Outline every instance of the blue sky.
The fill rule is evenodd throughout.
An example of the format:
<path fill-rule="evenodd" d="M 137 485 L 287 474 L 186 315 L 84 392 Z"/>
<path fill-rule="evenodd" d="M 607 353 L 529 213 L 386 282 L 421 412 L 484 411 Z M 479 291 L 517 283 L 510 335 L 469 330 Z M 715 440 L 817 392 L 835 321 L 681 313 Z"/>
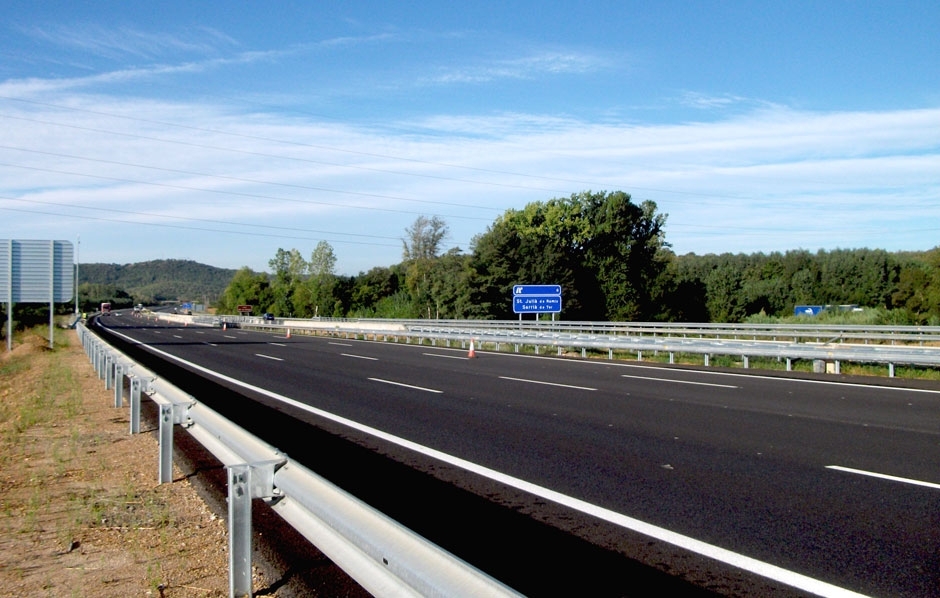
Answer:
<path fill-rule="evenodd" d="M 439 215 L 450 227 L 445 246 L 470 250 L 472 239 L 508 209 L 584 191 L 626 191 L 637 201 L 654 200 L 667 218 L 666 239 L 678 254 L 870 247 L 891 250 L 926 250 L 940 244 L 940 3 L 925 2 L 743 2 L 196 2 L 15 2 L 0 9 L 0 238 L 79 240 L 80 261 L 126 263 L 157 259 L 190 259 L 222 267 L 265 270 L 278 248 L 297 248 L 307 257 L 321 239 L 331 243 L 342 275 L 400 262 L 404 232 L 419 216 Z"/>

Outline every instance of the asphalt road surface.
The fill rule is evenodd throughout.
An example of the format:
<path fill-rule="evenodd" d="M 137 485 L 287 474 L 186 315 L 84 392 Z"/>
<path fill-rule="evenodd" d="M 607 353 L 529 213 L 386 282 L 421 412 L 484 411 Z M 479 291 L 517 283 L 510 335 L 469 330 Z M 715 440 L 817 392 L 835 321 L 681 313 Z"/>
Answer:
<path fill-rule="evenodd" d="M 146 347 L 150 353 L 190 372 L 216 372 L 217 389 L 196 397 L 245 424 L 262 426 L 267 440 L 294 457 L 307 452 L 315 470 L 334 476 L 374 505 L 525 593 L 545 594 L 589 588 L 594 594 L 627 595 L 628 576 L 647 570 L 694 588 L 725 594 L 923 596 L 940 595 L 940 386 L 890 380 L 775 374 L 477 352 L 474 360 L 462 349 L 399 344 L 160 324 L 127 315 L 99 319 L 103 325 Z M 396 464 L 379 472 L 369 453 Z M 338 447 L 336 437 L 357 447 L 350 452 Z M 217 388 L 234 390 L 246 400 L 232 398 Z M 561 556 L 566 541 L 575 551 Z M 440 490 L 441 481 L 456 491 Z"/>

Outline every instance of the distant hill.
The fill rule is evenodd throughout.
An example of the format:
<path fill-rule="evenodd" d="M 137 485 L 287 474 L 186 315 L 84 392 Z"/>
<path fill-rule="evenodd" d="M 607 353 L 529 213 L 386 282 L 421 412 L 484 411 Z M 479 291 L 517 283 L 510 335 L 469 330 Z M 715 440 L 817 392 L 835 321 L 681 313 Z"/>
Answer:
<path fill-rule="evenodd" d="M 80 283 L 107 284 L 124 290 L 138 301 L 149 303 L 164 301 L 190 301 L 202 303 L 216 301 L 231 281 L 237 270 L 222 269 L 188 260 L 156 260 L 152 261 L 120 265 L 116 264 L 82 263 L 79 268 Z"/>

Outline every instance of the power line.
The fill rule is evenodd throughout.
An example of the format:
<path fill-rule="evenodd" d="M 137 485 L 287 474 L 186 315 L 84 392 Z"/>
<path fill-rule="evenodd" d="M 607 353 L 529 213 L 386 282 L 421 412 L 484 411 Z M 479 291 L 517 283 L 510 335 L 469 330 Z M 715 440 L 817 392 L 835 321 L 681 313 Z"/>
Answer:
<path fill-rule="evenodd" d="M 371 206 L 360 206 L 273 196 L 215 189 L 205 189 L 165 183 L 128 179 L 46 168 L 1 162 L 0 166 L 4 166 L 44 172 L 48 172 L 106 180 L 123 183 L 144 185 L 188 191 L 226 195 L 262 200 L 271 200 L 342 208 L 425 216 L 426 212 L 418 212 Z M 442 217 L 457 219 L 478 220 L 489 220 L 480 217 L 439 214 L 435 214 Z"/>
<path fill-rule="evenodd" d="M 30 149 L 13 146 L 0 145 L 0 148 L 57 157 L 81 160 L 97 163 L 131 167 L 190 176 L 197 176 L 246 183 L 285 187 L 294 189 L 352 195 L 375 198 L 455 207 L 479 209 L 481 206 L 429 200 L 422 200 L 389 195 L 332 189 L 328 188 L 253 179 L 183 170 L 110 160 L 99 158 L 90 158 L 82 156 Z M 495 210 L 495 208 L 483 208 Z"/>
<path fill-rule="evenodd" d="M 393 240 L 400 240 L 400 238 L 380 235 L 372 235 L 361 233 L 346 233 L 334 231 L 328 231 L 247 223 L 190 217 L 126 210 L 111 207 L 105 208 L 58 202 L 0 196 L 0 199 L 25 203 L 63 207 L 105 212 L 118 213 L 136 216 L 171 219 L 189 222 L 201 222 L 211 224 L 246 227 L 320 234 L 331 234 L 345 236 Z"/>
<path fill-rule="evenodd" d="M 244 231 L 225 230 L 197 227 L 192 227 L 163 223 L 134 221 L 128 220 L 52 212 L 48 212 L 4 207 L 0 207 L 0 210 L 23 213 L 36 214 L 47 216 L 57 216 L 87 220 L 168 228 L 192 231 L 239 235 L 246 236 L 297 240 L 312 241 L 327 241 L 333 243 L 338 243 L 384 247 L 396 247 L 400 248 L 400 244 L 391 244 L 344 240 L 334 240 L 328 239 L 259 233 Z"/>

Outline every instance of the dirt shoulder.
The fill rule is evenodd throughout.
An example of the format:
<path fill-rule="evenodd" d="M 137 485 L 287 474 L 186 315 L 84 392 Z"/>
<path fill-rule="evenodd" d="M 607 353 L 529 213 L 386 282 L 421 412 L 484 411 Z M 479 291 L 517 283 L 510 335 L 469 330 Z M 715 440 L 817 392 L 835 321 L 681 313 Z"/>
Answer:
<path fill-rule="evenodd" d="M 157 444 L 152 434 L 129 435 L 127 408 L 113 408 L 113 392 L 104 390 L 72 332 L 57 332 L 68 344 L 48 350 L 48 340 L 28 334 L 0 359 L 0 588 L 5 596 L 118 596 L 211 597 L 228 595 L 227 529 L 225 519 L 211 512 L 184 475 L 174 470 L 174 484 L 157 484 Z"/>

